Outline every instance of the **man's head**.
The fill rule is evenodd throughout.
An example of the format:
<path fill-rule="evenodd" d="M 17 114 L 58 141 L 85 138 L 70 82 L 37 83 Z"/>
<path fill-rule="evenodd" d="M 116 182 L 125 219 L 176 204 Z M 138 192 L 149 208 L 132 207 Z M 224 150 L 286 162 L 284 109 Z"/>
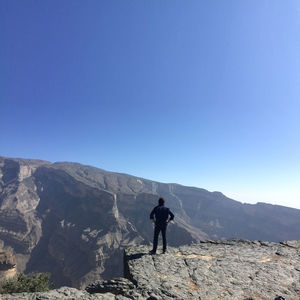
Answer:
<path fill-rule="evenodd" d="M 165 201 L 162 197 L 160 197 L 158 202 L 160 206 L 164 205 Z"/>

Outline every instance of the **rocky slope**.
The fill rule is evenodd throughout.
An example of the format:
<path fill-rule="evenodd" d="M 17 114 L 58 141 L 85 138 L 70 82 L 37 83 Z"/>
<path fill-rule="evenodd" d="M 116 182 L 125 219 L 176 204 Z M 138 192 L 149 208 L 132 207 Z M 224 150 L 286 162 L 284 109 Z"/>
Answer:
<path fill-rule="evenodd" d="M 203 189 L 182 186 L 177 184 L 165 184 L 128 175 L 109 172 L 96 168 L 75 163 L 51 163 L 44 161 L 0 157 L 0 240 L 13 248 L 16 254 L 18 270 L 26 272 L 34 271 L 51 273 L 56 286 L 68 285 L 76 287 L 83 287 L 89 282 L 99 279 L 107 279 L 122 275 L 122 248 L 138 244 L 149 244 L 152 240 L 153 230 L 148 214 L 157 202 L 158 196 L 165 197 L 168 205 L 175 214 L 175 223 L 168 227 L 168 243 L 174 247 L 209 238 L 216 239 L 237 237 L 275 241 L 286 239 L 300 239 L 300 210 L 264 204 L 250 205 L 231 200 L 218 192 L 209 192 Z"/>
<path fill-rule="evenodd" d="M 229 300 L 300 300 L 300 241 L 289 241 L 280 243 L 240 240 L 225 240 L 221 241 L 209 241 L 176 248 L 170 248 L 166 254 L 149 255 L 150 248 L 146 246 L 136 246 L 126 249 L 124 255 L 124 277 L 107 281 L 98 281 L 89 285 L 85 291 L 65 287 L 45 293 L 2 295 L 2 300 L 47 300 L 87 299 L 120 300 L 132 299 L 139 300 L 166 300 L 170 299 L 185 300 L 199 299 L 204 300 L 215 300 L 220 299 Z"/>

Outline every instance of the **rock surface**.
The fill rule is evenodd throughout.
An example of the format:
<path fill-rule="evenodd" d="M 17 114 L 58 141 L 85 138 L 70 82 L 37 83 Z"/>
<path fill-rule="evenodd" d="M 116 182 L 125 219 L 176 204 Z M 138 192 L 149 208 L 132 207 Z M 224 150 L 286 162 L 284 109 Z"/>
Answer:
<path fill-rule="evenodd" d="M 149 255 L 150 248 L 146 246 L 136 246 L 126 249 L 124 255 L 124 278 L 117 278 L 113 280 L 95 282 L 87 286 L 85 291 L 65 287 L 45 293 L 2 295 L 2 300 L 46 300 L 71 299 L 75 300 L 84 299 L 123 300 L 129 299 L 138 300 L 192 300 L 196 299 L 207 300 L 300 300 L 300 241 L 289 241 L 280 243 L 240 240 L 226 240 L 222 241 L 208 241 L 176 248 L 169 248 L 166 254 Z"/>
<path fill-rule="evenodd" d="M 124 295 L 128 293 L 128 291 L 135 289 L 135 285 L 129 280 L 125 278 L 118 278 L 107 281 L 97 281 L 93 283 L 88 285 L 85 290 L 91 294 L 100 293 L 105 293 L 109 292 L 114 294 L 117 295 Z"/>
<path fill-rule="evenodd" d="M 148 255 L 149 248 L 143 246 L 130 248 L 125 251 L 126 270 L 125 275 L 135 284 L 138 293 L 142 294 L 146 298 L 150 296 L 161 299 L 253 299 L 270 300 L 280 296 L 290 300 L 300 300 L 300 241 L 294 241 L 279 243 L 238 240 L 228 241 L 210 241 L 177 248 L 169 248 L 167 254 Z"/>
<path fill-rule="evenodd" d="M 0 283 L 2 280 L 6 280 L 12 278 L 17 274 L 16 259 L 12 249 L 8 248 L 3 248 L 3 243 L 0 243 Z"/>
<path fill-rule="evenodd" d="M 86 291 L 68 287 L 61 287 L 61 288 L 42 293 L 22 293 L 18 294 L 4 295 L 0 296 L 0 300 L 124 300 L 129 299 L 120 295 L 116 296 L 110 293 L 100 294 L 90 294 Z"/>
<path fill-rule="evenodd" d="M 18 271 L 27 272 L 50 272 L 57 287 L 64 285 L 83 288 L 89 283 L 98 280 L 122 276 L 122 249 L 137 244 L 149 245 L 152 241 L 153 231 L 152 225 L 149 221 L 149 213 L 157 201 L 159 195 L 166 198 L 167 204 L 175 214 L 175 222 L 168 227 L 168 243 L 175 247 L 205 239 L 219 239 L 236 237 L 276 241 L 291 239 L 300 239 L 300 210 L 264 204 L 250 205 L 231 200 L 218 192 L 209 192 L 203 189 L 182 186 L 177 184 L 164 184 L 124 174 L 114 173 L 75 163 L 52 163 L 38 160 L 16 159 L 0 157 L 0 241 L 13 248 L 16 255 Z"/>

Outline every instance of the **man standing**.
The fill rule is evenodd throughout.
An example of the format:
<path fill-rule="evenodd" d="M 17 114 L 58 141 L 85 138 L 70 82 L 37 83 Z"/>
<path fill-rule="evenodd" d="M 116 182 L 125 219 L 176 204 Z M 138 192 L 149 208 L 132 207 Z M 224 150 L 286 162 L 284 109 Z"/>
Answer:
<path fill-rule="evenodd" d="M 159 198 L 158 204 L 152 211 L 150 215 L 150 217 L 155 225 L 154 234 L 153 244 L 153 248 L 150 252 L 151 254 L 155 254 L 157 249 L 158 239 L 158 237 L 161 230 L 163 241 L 163 253 L 165 253 L 167 248 L 166 233 L 167 225 L 170 221 L 174 219 L 174 215 L 170 210 L 170 209 L 164 206 L 165 201 L 163 198 Z"/>

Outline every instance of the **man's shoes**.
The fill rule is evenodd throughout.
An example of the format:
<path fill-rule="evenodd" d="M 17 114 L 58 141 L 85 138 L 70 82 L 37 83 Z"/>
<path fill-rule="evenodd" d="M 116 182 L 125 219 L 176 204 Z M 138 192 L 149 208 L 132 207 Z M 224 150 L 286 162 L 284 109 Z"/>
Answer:
<path fill-rule="evenodd" d="M 150 253 L 148 254 L 152 255 L 156 254 L 156 251 L 152 250 L 148 252 Z"/>
<path fill-rule="evenodd" d="M 163 254 L 165 254 L 167 251 L 168 250 L 163 250 Z"/>

